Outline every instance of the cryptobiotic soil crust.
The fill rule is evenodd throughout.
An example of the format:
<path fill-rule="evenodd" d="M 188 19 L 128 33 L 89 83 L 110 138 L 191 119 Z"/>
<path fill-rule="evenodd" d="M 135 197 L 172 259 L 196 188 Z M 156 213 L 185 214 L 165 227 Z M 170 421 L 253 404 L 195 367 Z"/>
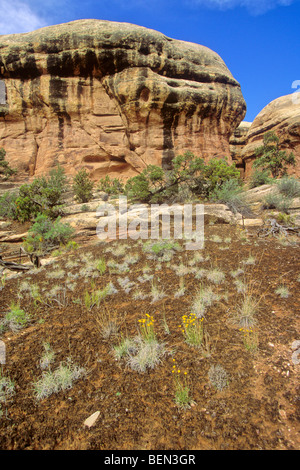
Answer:
<path fill-rule="evenodd" d="M 9 377 L 14 385 L 14 393 L 1 402 L 0 435 L 0 449 L 7 449 L 190 450 L 272 450 L 299 450 L 299 367 L 292 344 L 300 339 L 299 324 L 299 239 L 258 238 L 256 228 L 247 229 L 228 225 L 207 225 L 205 229 L 205 247 L 197 252 L 184 250 L 184 243 L 180 241 L 181 250 L 172 252 L 168 259 L 162 258 L 151 259 L 144 249 L 146 241 L 122 240 L 99 243 L 96 237 L 88 243 L 78 239 L 79 249 L 42 262 L 42 268 L 15 275 L 10 274 L 2 281 L 0 319 L 9 311 L 12 301 L 30 315 L 30 322 L 18 331 L 5 330 L 0 337 L 5 346 L 5 363 L 1 367 L 2 377 Z M 124 338 L 134 338 L 138 333 L 141 320 L 147 315 L 153 316 L 155 334 L 160 344 L 164 343 L 165 353 L 154 367 L 141 372 L 132 368 L 125 358 L 117 359 L 113 348 Z M 55 357 L 46 370 L 55 371 L 61 363 L 69 361 L 85 370 L 84 374 L 72 383 L 71 387 L 37 400 L 34 385 L 46 371 L 40 367 L 45 343 L 49 344 Z M 204 349 L 190 346 L 185 340 L 182 330 L 182 316 L 193 312 L 192 305 L 200 286 L 211 289 L 219 296 L 205 312 L 203 326 L 208 339 Z M 259 303 L 254 317 L 258 343 L 252 352 L 246 349 L 236 314 L 245 297 L 240 286 L 244 283 Z M 175 404 L 174 364 L 185 374 L 190 391 L 190 406 L 184 409 Z M 116 289 L 96 306 L 87 308 L 86 294 L 105 287 L 110 282 Z M 210 367 L 219 365 L 226 373 L 226 384 L 217 389 L 210 379 Z M 115 326 L 108 335 L 103 335 L 103 325 L 99 319 L 107 311 Z M 219 283 L 214 282 L 206 273 L 217 267 L 224 275 Z M 106 267 L 104 274 L 90 267 L 100 258 L 104 258 Z M 92 426 L 85 426 L 85 420 L 99 410 L 98 418 Z M 282 285 L 288 289 L 288 297 L 282 297 L 275 291 Z M 60 292 L 65 293 L 50 303 L 48 293 Z M 40 295 L 33 297 L 28 286 L 36 285 Z M 165 295 L 157 300 L 152 295 L 155 287 Z M 12 248 L 2 245 L 2 256 Z"/>

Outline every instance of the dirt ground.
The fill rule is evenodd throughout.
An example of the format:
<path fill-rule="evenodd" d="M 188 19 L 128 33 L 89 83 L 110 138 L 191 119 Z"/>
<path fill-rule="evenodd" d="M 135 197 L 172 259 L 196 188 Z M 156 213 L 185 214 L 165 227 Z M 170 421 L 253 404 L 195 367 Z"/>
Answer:
<path fill-rule="evenodd" d="M 299 239 L 259 238 L 254 227 L 245 232 L 239 227 L 224 224 L 205 226 L 205 246 L 195 259 L 195 251 L 187 251 L 180 240 L 181 250 L 174 253 L 169 261 L 150 259 L 143 247 L 145 242 L 126 240 L 101 243 L 95 238 L 87 245 L 80 243 L 78 249 L 61 255 L 40 268 L 2 278 L 0 320 L 4 317 L 13 301 L 30 315 L 30 322 L 17 333 L 6 329 L 0 337 L 5 344 L 6 360 L 1 367 L 2 376 L 9 377 L 14 383 L 14 393 L 1 403 L 0 432 L 0 448 L 7 450 L 221 450 L 299 450 L 299 365 L 292 358 L 292 343 L 300 338 L 299 323 L 300 301 Z M 140 372 L 131 368 L 124 358 L 116 359 L 113 348 L 124 337 L 132 337 L 138 333 L 139 322 L 146 314 L 153 316 L 155 332 L 159 341 L 165 344 L 166 353 L 156 367 Z M 72 387 L 38 400 L 34 393 L 34 384 L 43 374 L 40 364 L 45 342 L 51 345 L 56 357 L 48 369 L 53 370 L 69 359 L 87 372 L 73 383 Z M 219 299 L 206 311 L 203 324 L 210 341 L 206 350 L 188 345 L 179 326 L 183 315 L 188 315 L 199 286 L 211 286 Z M 245 296 L 237 288 L 236 279 L 243 280 L 259 303 L 255 317 L 258 346 L 253 352 L 246 349 L 239 323 L 233 318 Z M 192 401 L 189 408 L 181 409 L 174 401 L 173 358 L 182 370 L 186 371 Z M 84 294 L 106 286 L 111 281 L 118 291 L 107 296 L 98 306 L 87 308 Z M 209 372 L 214 365 L 222 366 L 229 380 L 223 389 L 215 388 L 209 378 Z M 105 311 L 117 320 L 118 331 L 105 338 L 98 317 Z M 226 275 L 219 285 L 199 275 L 199 269 L 210 270 L 217 267 Z M 110 260 L 122 264 L 128 255 L 135 255 L 125 273 L 111 268 Z M 105 258 L 106 268 L 104 274 L 89 270 L 92 260 Z M 59 301 L 50 302 L 47 294 L 55 287 L 66 286 Z M 164 290 L 164 297 L 154 302 L 149 297 L 153 285 Z M 96 411 L 101 413 L 92 427 L 84 425 L 85 420 Z M 127 292 L 118 280 L 127 278 L 136 284 Z M 281 284 L 288 288 L 288 297 L 282 299 L 275 291 Z M 39 298 L 29 294 L 28 284 L 38 286 Z M 3 258 L 13 249 L 3 244 L 2 249 Z M 147 297 L 136 298 L 137 289 Z M 175 293 L 183 286 L 185 290 L 181 296 Z M 147 280 L 141 278 L 145 273 L 153 277 Z M 127 245 L 122 254 L 119 249 L 121 245 Z M 188 269 L 176 272 L 182 265 Z M 239 275 L 232 272 L 242 269 Z"/>

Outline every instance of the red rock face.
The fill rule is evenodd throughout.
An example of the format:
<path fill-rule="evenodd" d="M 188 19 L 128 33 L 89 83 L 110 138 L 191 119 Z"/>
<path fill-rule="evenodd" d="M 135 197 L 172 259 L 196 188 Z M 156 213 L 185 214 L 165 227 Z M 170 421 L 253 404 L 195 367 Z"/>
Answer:
<path fill-rule="evenodd" d="M 300 93 L 294 93 L 289 95 L 280 97 L 270 103 L 260 112 L 251 125 L 248 131 L 245 147 L 241 150 L 241 157 L 245 163 L 245 174 L 246 178 L 251 174 L 252 168 L 252 164 L 255 158 L 255 149 L 263 144 L 263 135 L 268 131 L 273 131 L 280 138 L 280 150 L 285 150 L 288 154 L 293 151 L 296 161 L 296 166 L 289 168 L 288 173 L 300 178 Z"/>
<path fill-rule="evenodd" d="M 71 175 L 83 167 L 87 168 L 95 180 L 105 175 L 127 177 L 138 173 L 150 163 L 169 167 L 173 157 L 189 149 L 206 160 L 214 157 L 226 157 L 230 161 L 229 137 L 245 116 L 246 107 L 239 85 L 217 54 L 203 46 L 171 39 L 158 32 L 133 25 L 95 20 L 83 20 L 41 29 L 35 32 L 17 35 L 0 36 L 0 79 L 5 81 L 6 95 L 5 104 L 0 104 L 0 146 L 5 148 L 10 165 L 31 176 L 46 173 L 58 163 Z"/>

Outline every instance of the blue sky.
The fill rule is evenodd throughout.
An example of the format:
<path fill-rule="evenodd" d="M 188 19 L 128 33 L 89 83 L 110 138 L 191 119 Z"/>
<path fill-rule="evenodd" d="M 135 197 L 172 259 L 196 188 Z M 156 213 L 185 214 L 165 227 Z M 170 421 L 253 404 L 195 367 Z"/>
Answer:
<path fill-rule="evenodd" d="M 231 72 L 241 85 L 242 91 L 247 104 L 247 114 L 244 120 L 251 121 L 271 101 L 277 98 L 300 90 L 300 0 L 140 0 L 42 0 L 0 0 L 0 34 L 18 33 L 31 31 L 41 27 L 80 19 L 91 18 L 132 23 L 159 31 L 170 37 L 205 45 L 219 54 L 225 62 Z"/>

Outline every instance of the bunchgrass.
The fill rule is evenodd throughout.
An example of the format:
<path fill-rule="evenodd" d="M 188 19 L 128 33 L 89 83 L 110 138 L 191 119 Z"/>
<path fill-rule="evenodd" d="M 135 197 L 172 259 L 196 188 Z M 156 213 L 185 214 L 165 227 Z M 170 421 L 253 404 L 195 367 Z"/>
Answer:
<path fill-rule="evenodd" d="M 107 339 L 117 334 L 119 329 L 118 319 L 116 310 L 111 310 L 105 304 L 95 312 L 95 319 L 97 328 L 101 336 L 105 339 Z"/>
<path fill-rule="evenodd" d="M 72 388 L 74 382 L 80 378 L 86 373 L 85 369 L 75 364 L 72 364 L 70 360 L 65 363 L 60 363 L 57 369 L 53 371 L 49 370 L 43 372 L 42 377 L 37 381 L 33 385 L 34 391 L 34 395 L 37 401 L 46 398 L 55 393 L 66 390 Z"/>
<path fill-rule="evenodd" d="M 209 370 L 208 375 L 209 380 L 211 384 L 212 384 L 214 388 L 220 391 L 227 387 L 229 383 L 229 378 L 227 373 L 225 369 L 219 364 L 215 365 L 212 365 Z"/>
<path fill-rule="evenodd" d="M 40 367 L 42 370 L 47 369 L 49 369 L 50 365 L 54 362 L 55 356 L 55 354 L 51 346 L 48 342 L 43 342 L 44 352 L 40 360 Z"/>
<path fill-rule="evenodd" d="M 279 286 L 275 291 L 275 293 L 281 297 L 282 298 L 288 298 L 290 294 L 288 287 L 287 287 L 283 285 Z"/>
<path fill-rule="evenodd" d="M 213 268 L 206 273 L 206 278 L 211 282 L 215 284 L 219 284 L 223 282 L 225 279 L 225 274 L 218 268 Z"/>
<path fill-rule="evenodd" d="M 8 377 L 2 375 L 1 370 L 0 371 L 0 403 L 4 403 L 6 402 L 8 398 L 12 397 L 15 393 L 15 389 L 14 382 Z"/>
<path fill-rule="evenodd" d="M 208 308 L 213 305 L 213 303 L 219 300 L 219 295 L 214 292 L 211 286 L 200 285 L 200 287 L 197 291 L 195 295 L 194 301 L 192 303 L 191 307 L 191 311 L 199 318 L 205 317 L 204 316 L 207 309 Z"/>
<path fill-rule="evenodd" d="M 161 358 L 166 354 L 166 349 L 164 343 L 159 342 L 156 338 L 146 340 L 141 336 L 139 335 L 134 338 L 134 345 L 127 356 L 127 364 L 131 369 L 141 373 L 146 371 L 148 369 L 154 369 L 157 365 L 161 363 Z"/>
<path fill-rule="evenodd" d="M 233 316 L 237 322 L 240 328 L 250 328 L 255 326 L 257 322 L 256 316 L 259 308 L 260 299 L 256 298 L 253 294 L 246 291 L 243 296 L 243 300 L 239 304 L 237 309 Z"/>

